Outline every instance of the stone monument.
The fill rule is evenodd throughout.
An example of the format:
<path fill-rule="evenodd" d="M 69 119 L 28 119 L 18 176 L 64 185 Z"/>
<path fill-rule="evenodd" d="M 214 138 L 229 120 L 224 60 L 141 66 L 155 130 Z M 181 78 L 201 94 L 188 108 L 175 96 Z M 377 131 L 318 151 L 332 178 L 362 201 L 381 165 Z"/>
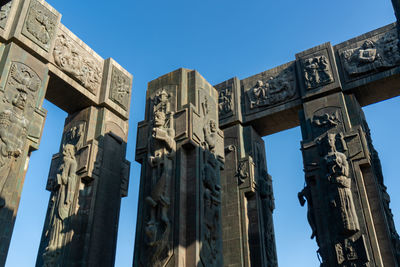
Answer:
<path fill-rule="evenodd" d="M 200 83 L 193 83 L 190 78 L 199 74 L 185 70 L 176 70 L 149 83 L 145 120 L 139 124 L 136 157 L 142 168 L 134 262 L 133 266 L 268 266 L 278 266 L 273 223 L 274 199 L 271 177 L 267 169 L 264 143 L 261 137 L 300 125 L 303 138 L 301 142 L 305 176 L 305 188 L 299 188 L 298 198 L 301 206 L 306 206 L 311 238 L 315 239 L 319 248 L 317 252 L 322 267 L 344 266 L 400 266 L 400 239 L 395 227 L 378 154 L 373 145 L 368 125 L 361 107 L 400 95 L 400 51 L 397 25 L 394 23 L 334 46 L 325 43 L 297 54 L 294 61 L 241 80 L 235 77 L 211 87 L 202 77 Z M 162 121 L 157 122 L 160 99 L 164 99 Z M 217 142 L 209 142 L 213 133 L 221 139 Z M 202 100 L 203 88 L 212 93 Z M 159 163 L 155 164 L 157 158 L 162 159 L 162 172 Z M 212 112 L 204 112 L 205 102 L 209 108 Z M 159 147 L 154 146 L 156 139 Z"/>
<path fill-rule="evenodd" d="M 32 152 L 38 149 L 47 111 L 41 107 L 45 98 L 68 113 L 59 151 L 53 156 L 47 186 L 51 194 L 36 266 L 113 266 L 114 261 L 120 201 L 127 193 L 130 163 L 125 160 L 132 76 L 112 59 L 104 60 L 59 22 L 62 15 L 43 0 L 11 0 L 0 2 L 0 108 L 0 266 L 4 266 L 8 250 L 25 175 Z"/>

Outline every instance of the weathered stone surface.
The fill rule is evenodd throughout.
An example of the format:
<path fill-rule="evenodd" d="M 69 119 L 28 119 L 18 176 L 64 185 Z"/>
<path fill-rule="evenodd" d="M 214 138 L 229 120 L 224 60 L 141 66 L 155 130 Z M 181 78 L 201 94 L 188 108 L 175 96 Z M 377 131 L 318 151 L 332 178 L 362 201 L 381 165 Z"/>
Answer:
<path fill-rule="evenodd" d="M 195 71 L 180 69 L 149 83 L 147 94 L 147 110 L 144 121 L 139 124 L 136 154 L 136 160 L 142 164 L 142 169 L 134 261 L 134 266 L 222 266 L 221 216 L 220 211 L 221 203 L 220 170 L 223 160 L 223 136 L 218 127 L 218 92 Z"/>

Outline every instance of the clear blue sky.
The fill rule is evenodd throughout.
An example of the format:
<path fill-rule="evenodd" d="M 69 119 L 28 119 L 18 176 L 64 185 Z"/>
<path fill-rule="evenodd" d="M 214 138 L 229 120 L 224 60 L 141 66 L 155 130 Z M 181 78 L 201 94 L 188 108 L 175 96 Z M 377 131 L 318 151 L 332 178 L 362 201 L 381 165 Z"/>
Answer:
<path fill-rule="evenodd" d="M 129 137 L 127 158 L 132 162 L 129 196 L 122 201 L 117 253 L 116 267 L 126 267 L 132 265 L 136 218 L 140 165 L 134 161 L 137 122 L 144 118 L 145 93 L 148 81 L 181 67 L 196 69 L 213 85 L 235 76 L 244 78 L 293 60 L 296 53 L 328 41 L 335 44 L 393 22 L 394 18 L 390 0 L 342 0 L 332 1 L 310 0 L 305 1 L 293 0 L 270 1 L 264 0 L 205 0 L 201 1 L 179 0 L 116 0 L 112 1 L 76 0 L 47 0 L 50 4 L 63 14 L 61 22 L 104 58 L 112 57 L 134 75 Z M 301 135 L 299 127 L 265 138 L 269 171 L 274 180 L 276 207 L 274 215 L 279 265 L 283 267 L 303 267 L 318 266 L 315 240 L 310 240 L 311 231 L 306 218 L 306 209 L 299 206 L 296 193 L 303 188 L 304 178 L 300 146 Z M 49 196 L 45 188 L 51 156 L 58 151 L 64 120 L 67 114 L 47 102 L 43 105 L 49 111 L 39 152 L 33 153 L 26 179 L 6 267 L 34 267 Z M 365 108 L 375 146 L 380 154 L 388 190 L 392 198 L 392 208 L 397 226 L 400 230 L 400 182 L 398 173 L 400 141 L 397 134 L 400 130 L 400 98 L 394 98 Z"/>

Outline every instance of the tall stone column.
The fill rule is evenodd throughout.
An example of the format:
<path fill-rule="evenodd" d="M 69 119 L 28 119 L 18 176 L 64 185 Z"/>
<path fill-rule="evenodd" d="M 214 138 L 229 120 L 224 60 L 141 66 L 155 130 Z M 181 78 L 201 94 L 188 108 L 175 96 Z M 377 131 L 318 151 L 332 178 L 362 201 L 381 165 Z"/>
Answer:
<path fill-rule="evenodd" d="M 125 158 L 128 123 L 105 108 L 89 107 L 79 112 L 69 115 L 66 120 L 59 153 L 54 155 L 51 164 L 47 186 L 51 194 L 36 265 L 37 266 L 114 266 L 116 241 L 121 197 L 126 196 L 129 176 L 129 163 Z"/>
<path fill-rule="evenodd" d="M 218 126 L 218 111 L 217 92 L 198 72 L 185 69 L 179 69 L 150 82 L 147 91 L 145 120 L 139 123 L 136 151 L 136 159 L 142 166 L 134 259 L 133 266 L 149 267 L 154 266 L 223 266 L 221 233 L 221 199 L 220 170 L 223 165 L 223 135 Z"/>
<path fill-rule="evenodd" d="M 265 152 L 265 145 L 261 137 L 252 126 L 242 126 L 242 106 L 240 102 L 240 80 L 234 78 L 215 86 L 219 93 L 219 110 L 220 126 L 224 133 L 225 167 L 221 172 L 222 200 L 222 226 L 223 254 L 225 266 L 263 266 L 270 267 L 277 266 L 277 260 L 273 221 L 274 200 L 271 175 L 268 175 Z"/>
<path fill-rule="evenodd" d="M 319 248 L 318 253 L 322 262 L 321 266 L 399 266 L 399 237 L 394 227 L 393 216 L 389 207 L 390 200 L 383 182 L 383 177 L 377 153 L 373 147 L 367 124 L 361 108 L 353 95 L 347 95 L 339 92 L 318 99 L 305 101 L 301 115 L 301 125 L 303 138 L 302 145 L 306 185 L 299 195 L 300 204 L 308 206 L 308 218 L 312 231 L 312 238 L 316 238 Z"/>
<path fill-rule="evenodd" d="M 25 176 L 28 166 L 30 156 L 32 151 L 38 149 L 46 113 L 42 106 L 43 100 L 46 90 L 48 79 L 48 70 L 46 66 L 13 43 L 12 43 L 7 45 L 0 45 L 1 60 L 0 63 L 0 73 L 1 77 L 0 82 L 0 138 L 0 266 L 4 266 L 11 238 L 16 217 Z"/>

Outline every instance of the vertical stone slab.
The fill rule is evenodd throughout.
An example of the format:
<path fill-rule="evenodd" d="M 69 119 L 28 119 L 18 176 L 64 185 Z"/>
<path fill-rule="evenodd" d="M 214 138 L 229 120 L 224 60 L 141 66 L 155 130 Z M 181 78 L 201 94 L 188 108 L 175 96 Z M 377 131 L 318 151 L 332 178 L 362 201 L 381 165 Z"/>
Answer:
<path fill-rule="evenodd" d="M 223 135 L 218 126 L 218 98 L 217 91 L 195 71 L 180 68 L 149 83 L 146 100 L 146 111 L 145 120 L 139 124 L 136 152 L 136 160 L 142 164 L 138 217 L 133 266 L 222 266 L 221 217 L 220 209 L 221 203 L 220 170 L 223 164 Z"/>
<path fill-rule="evenodd" d="M 394 228 L 390 224 L 392 215 L 388 206 L 388 196 L 384 187 L 378 159 L 373 147 L 365 119 L 361 109 L 354 96 L 337 93 L 324 97 L 303 103 L 303 111 L 300 115 L 303 139 L 302 144 L 306 185 L 299 195 L 300 204 L 308 206 L 308 218 L 312 231 L 311 238 L 315 237 L 319 248 L 318 252 L 322 261 L 322 266 L 398 266 L 396 247 L 398 236 Z"/>
<path fill-rule="evenodd" d="M 46 189 L 51 192 L 49 205 L 36 264 L 36 266 L 113 266 L 114 262 L 120 203 L 121 197 L 126 196 L 129 173 L 129 163 L 125 159 L 126 144 L 128 124 L 106 109 L 102 108 L 89 107 L 79 112 L 69 115 L 66 120 L 63 136 L 59 152 L 53 156 Z"/>
<path fill-rule="evenodd" d="M 9 246 L 20 199 L 22 188 L 30 157 L 32 152 L 38 148 L 45 119 L 46 111 L 41 107 L 46 90 L 48 77 L 46 67 L 19 47 L 12 43 L 2 48 L 2 57 L 0 63 L 0 73 L 1 77 L 0 86 L 0 133 L 0 266 L 4 266 Z"/>
<path fill-rule="evenodd" d="M 268 175 L 266 162 L 264 142 L 254 129 L 250 126 L 244 127 L 239 124 L 224 129 L 225 155 L 225 164 L 226 168 L 221 172 L 222 198 L 222 214 L 223 246 L 224 264 L 227 266 L 277 266 L 277 261 L 274 230 L 272 214 L 274 209 L 274 201 L 272 185 L 272 177 Z"/>

